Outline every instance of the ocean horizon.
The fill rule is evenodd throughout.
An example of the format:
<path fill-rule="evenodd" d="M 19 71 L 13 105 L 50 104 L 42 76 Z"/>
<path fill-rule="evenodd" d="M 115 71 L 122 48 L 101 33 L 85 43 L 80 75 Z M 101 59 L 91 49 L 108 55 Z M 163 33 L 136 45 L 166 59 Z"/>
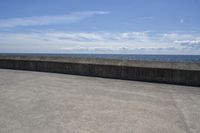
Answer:
<path fill-rule="evenodd" d="M 183 62 L 196 63 L 200 63 L 200 55 L 164 55 L 154 54 L 156 55 L 150 54 L 81 54 L 64 54 L 44 53 L 1 53 L 0 55 L 8 55 L 25 56 L 42 56 L 59 57 L 69 57 L 86 58 L 94 58 L 107 59 L 111 59 L 128 60 L 146 61 L 153 61 L 170 62 Z"/>

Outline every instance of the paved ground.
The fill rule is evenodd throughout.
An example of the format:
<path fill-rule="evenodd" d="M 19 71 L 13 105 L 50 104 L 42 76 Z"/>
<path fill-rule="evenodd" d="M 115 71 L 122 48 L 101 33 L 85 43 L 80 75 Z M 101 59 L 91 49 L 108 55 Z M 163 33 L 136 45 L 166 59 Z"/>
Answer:
<path fill-rule="evenodd" d="M 0 133 L 200 133 L 200 88 L 196 87 L 191 87 L 171 85 L 139 82 L 98 78 L 49 73 L 22 71 L 0 69 Z"/>

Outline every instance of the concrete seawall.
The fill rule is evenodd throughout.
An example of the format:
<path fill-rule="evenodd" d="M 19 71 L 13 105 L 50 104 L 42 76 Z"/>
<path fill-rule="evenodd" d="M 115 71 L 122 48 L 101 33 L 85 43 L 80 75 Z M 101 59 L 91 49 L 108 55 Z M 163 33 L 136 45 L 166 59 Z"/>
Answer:
<path fill-rule="evenodd" d="M 127 61 L 121 60 L 99 59 L 75 58 L 53 57 L 49 57 L 27 56 L 0 56 L 0 68 L 10 69 L 25 70 L 38 71 L 70 74 L 88 76 L 102 77 L 107 78 L 121 79 L 132 80 L 152 82 L 164 83 L 175 84 L 195 86 L 200 86 L 200 63 L 181 63 L 163 62 L 141 61 Z"/>

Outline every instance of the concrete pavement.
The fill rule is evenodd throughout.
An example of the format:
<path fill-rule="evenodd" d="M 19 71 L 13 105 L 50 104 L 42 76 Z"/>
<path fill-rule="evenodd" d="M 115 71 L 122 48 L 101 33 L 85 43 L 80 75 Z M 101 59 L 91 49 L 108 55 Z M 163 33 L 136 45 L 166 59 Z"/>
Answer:
<path fill-rule="evenodd" d="M 200 133 L 200 87 L 193 87 L 173 85 L 151 83 L 121 80 L 90 77 L 61 74 L 37 72 L 12 70 L 0 69 L 0 133 L 162 133 Z"/>

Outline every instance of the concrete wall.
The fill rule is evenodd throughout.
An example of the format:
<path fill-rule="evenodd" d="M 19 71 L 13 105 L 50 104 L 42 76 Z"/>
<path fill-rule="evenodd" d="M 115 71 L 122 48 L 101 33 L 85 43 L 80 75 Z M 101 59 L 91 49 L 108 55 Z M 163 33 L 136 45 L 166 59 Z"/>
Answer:
<path fill-rule="evenodd" d="M 37 71 L 48 72 L 71 74 L 89 76 L 120 79 L 133 80 L 152 82 L 165 83 L 185 85 L 196 86 L 200 86 L 200 64 L 196 63 L 178 63 L 141 61 L 126 61 L 120 60 L 98 59 L 74 58 L 51 57 L 15 56 L 0 56 L 0 68 L 12 69 Z"/>

